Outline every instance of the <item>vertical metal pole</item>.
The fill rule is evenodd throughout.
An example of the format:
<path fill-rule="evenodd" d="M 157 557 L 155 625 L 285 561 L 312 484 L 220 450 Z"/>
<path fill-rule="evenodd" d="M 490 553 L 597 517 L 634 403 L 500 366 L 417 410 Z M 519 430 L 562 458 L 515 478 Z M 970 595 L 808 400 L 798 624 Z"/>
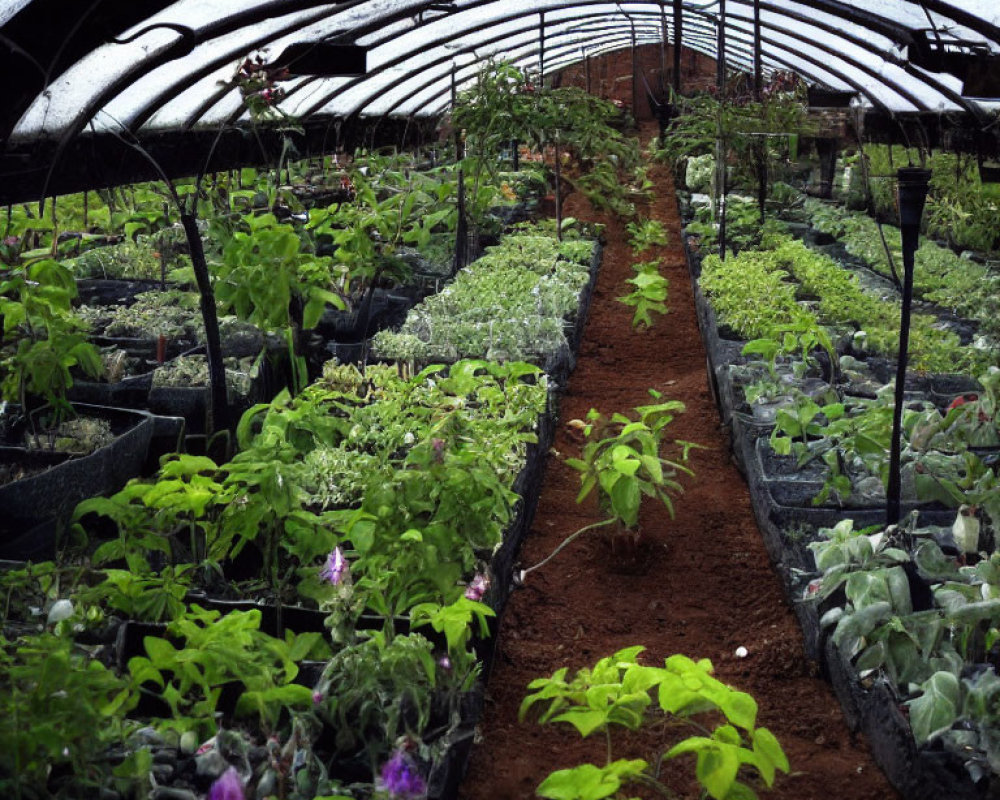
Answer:
<path fill-rule="evenodd" d="M 636 47 L 636 35 L 634 22 L 630 16 L 629 20 L 631 31 L 630 35 L 632 70 L 632 109 L 634 118 L 638 123 L 639 115 L 639 111 L 638 106 L 639 102 L 639 98 L 637 82 L 637 74 L 639 70 L 638 59 L 638 55 Z"/>
<path fill-rule="evenodd" d="M 717 188 L 719 195 L 719 252 L 720 258 L 725 258 L 726 244 L 726 143 L 724 139 L 724 132 L 719 126 L 716 150 Z M 725 0 L 719 0 L 719 14 L 717 24 L 717 96 L 720 104 L 725 102 L 724 96 L 726 74 L 725 37 Z"/>
<path fill-rule="evenodd" d="M 919 228 L 931 174 L 930 170 L 911 167 L 898 169 L 898 195 L 904 276 L 899 346 L 895 388 L 893 423 L 887 493 L 887 524 L 894 524 L 899 521 L 901 509 L 901 486 L 900 463 L 902 417 L 908 356 L 909 335 L 914 276 L 914 256 L 919 240 Z"/>
<path fill-rule="evenodd" d="M 586 90 L 588 94 L 592 92 L 591 65 L 591 58 L 589 54 L 586 54 L 584 59 Z"/>
<path fill-rule="evenodd" d="M 761 100 L 762 80 L 762 60 L 761 33 L 760 0 L 754 0 L 753 9 L 753 42 L 754 50 L 753 54 L 754 62 L 754 82 L 753 86 L 754 100 L 759 102 Z"/>
<path fill-rule="evenodd" d="M 682 0 L 673 0 L 673 68 L 672 85 L 674 94 L 679 96 L 682 90 L 681 77 L 681 53 L 683 42 L 683 23 Z"/>
<path fill-rule="evenodd" d="M 666 47 L 668 32 L 664 2 L 661 0 L 660 5 L 661 28 L 660 53 L 660 79 L 659 86 L 661 93 L 665 94 L 666 90 Z"/>
<path fill-rule="evenodd" d="M 464 150 L 461 131 L 457 129 L 454 133 L 455 141 L 455 154 L 456 162 L 459 166 L 457 177 L 457 206 L 458 218 L 456 228 L 456 247 L 453 273 L 465 266 L 467 255 L 468 235 L 465 202 L 465 191 L 464 170 L 461 164 L 464 157 Z M 451 75 L 451 95 L 452 107 L 454 110 L 457 100 L 457 66 L 453 61 Z"/>
<path fill-rule="evenodd" d="M 545 67 L 545 11 L 539 13 L 539 91 L 544 87 Z"/>
<path fill-rule="evenodd" d="M 561 187 L 561 171 L 560 142 L 557 130 L 554 146 L 555 156 L 555 204 L 557 235 L 557 240 L 562 241 L 562 210 Z"/>
<path fill-rule="evenodd" d="M 726 83 L 726 58 L 725 54 L 726 40 L 726 22 L 725 18 L 726 12 L 726 5 L 725 0 L 719 0 L 719 8 L 717 24 L 717 87 L 720 99 Z"/>

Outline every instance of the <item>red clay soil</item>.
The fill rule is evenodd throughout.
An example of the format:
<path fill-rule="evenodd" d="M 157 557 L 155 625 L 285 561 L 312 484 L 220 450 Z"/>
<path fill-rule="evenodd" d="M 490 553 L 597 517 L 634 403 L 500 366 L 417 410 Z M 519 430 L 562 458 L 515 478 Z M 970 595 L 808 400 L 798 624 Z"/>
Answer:
<path fill-rule="evenodd" d="M 804 655 L 800 629 L 772 570 L 752 513 L 747 486 L 730 459 L 727 439 L 708 389 L 705 354 L 698 331 L 670 173 L 661 167 L 653 171 L 658 198 L 639 214 L 661 220 L 670 231 L 671 244 L 641 258 L 661 257 L 670 284 L 669 313 L 648 330 L 633 331 L 630 308 L 619 302 L 634 260 L 623 225 L 610 215 L 596 214 L 577 192 L 569 196 L 565 214 L 606 224 L 607 245 L 577 365 L 562 401 L 554 448 L 562 457 L 579 455 L 580 437 L 567 423 L 594 407 L 606 413 L 627 410 L 649 401 L 649 387 L 684 402 L 688 409 L 672 424 L 672 436 L 705 445 L 691 455 L 696 477 L 676 504 L 676 520 L 646 498 L 640 522 L 648 544 L 640 575 L 616 569 L 616 558 L 599 532 L 574 542 L 548 564 L 528 576 L 526 586 L 513 593 L 504 616 L 481 729 L 459 797 L 463 800 L 506 800 L 535 797 L 534 790 L 550 771 L 586 762 L 604 763 L 606 743 L 600 734 L 583 741 L 568 724 L 518 723 L 517 712 L 529 682 L 565 666 L 573 671 L 627 646 L 645 645 L 644 663 L 657 664 L 674 652 L 711 660 L 720 679 L 755 696 L 760 706 L 758 724 L 768 727 L 783 745 L 793 769 L 761 796 L 779 800 L 884 800 L 899 797 L 873 762 L 864 741 L 849 732 L 834 694 Z M 574 530 L 600 519 L 594 502 L 576 503 L 579 475 L 550 453 L 534 525 L 520 554 L 523 566 L 537 563 Z M 614 738 L 614 757 L 652 760 L 684 732 L 660 728 Z M 660 778 L 681 798 L 697 798 L 693 755 L 665 763 Z M 750 652 L 743 660 L 734 655 L 741 645 Z"/>

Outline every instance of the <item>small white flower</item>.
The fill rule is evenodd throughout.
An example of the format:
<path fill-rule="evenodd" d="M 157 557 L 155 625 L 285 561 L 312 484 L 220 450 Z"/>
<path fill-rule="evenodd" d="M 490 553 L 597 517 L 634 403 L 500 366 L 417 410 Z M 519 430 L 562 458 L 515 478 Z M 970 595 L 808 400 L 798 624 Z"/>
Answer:
<path fill-rule="evenodd" d="M 54 603 L 49 612 L 47 620 L 47 625 L 52 625 L 69 618 L 73 615 L 74 611 L 73 603 L 67 599 L 60 599 Z"/>
<path fill-rule="evenodd" d="M 408 445 L 412 445 L 415 441 L 415 437 L 412 432 L 408 432 L 404 435 L 403 440 L 404 444 Z"/>

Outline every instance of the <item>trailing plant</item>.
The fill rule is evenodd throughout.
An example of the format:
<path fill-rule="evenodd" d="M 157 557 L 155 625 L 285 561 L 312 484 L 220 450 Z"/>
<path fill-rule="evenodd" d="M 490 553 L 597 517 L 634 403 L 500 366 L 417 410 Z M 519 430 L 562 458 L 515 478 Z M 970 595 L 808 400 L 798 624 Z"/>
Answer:
<path fill-rule="evenodd" d="M 645 262 L 637 262 L 632 265 L 636 275 L 626 282 L 635 287 L 629 294 L 618 298 L 620 302 L 635 308 L 632 323 L 634 327 L 644 326 L 650 328 L 653 324 L 652 313 L 667 314 L 668 310 L 666 303 L 670 281 L 659 273 L 660 260 Z"/>
<path fill-rule="evenodd" d="M 789 772 L 789 764 L 781 746 L 768 729 L 756 726 L 757 703 L 750 695 L 728 687 L 712 676 L 713 666 L 706 658 L 696 661 L 680 654 L 667 657 L 662 668 L 640 664 L 637 657 L 645 648 L 638 646 L 619 651 L 568 678 L 568 668 L 561 668 L 549 678 L 536 679 L 529 684 L 530 691 L 518 709 L 521 720 L 534 708 L 541 708 L 540 722 L 567 722 L 584 737 L 603 732 L 607 743 L 607 760 L 603 768 L 589 763 L 553 772 L 536 788 L 539 796 L 556 800 L 598 800 L 602 798 L 631 796 L 624 791 L 629 784 L 648 787 L 665 796 L 673 796 L 660 781 L 661 763 L 690 753 L 696 756 L 695 776 L 706 795 L 719 800 L 757 797 L 742 768 L 752 768 L 767 789 L 772 786 L 777 771 Z M 660 718 L 695 732 L 661 753 L 656 759 L 613 759 L 612 733 L 619 728 L 633 731 Z M 711 730 L 706 715 L 723 718 Z"/>

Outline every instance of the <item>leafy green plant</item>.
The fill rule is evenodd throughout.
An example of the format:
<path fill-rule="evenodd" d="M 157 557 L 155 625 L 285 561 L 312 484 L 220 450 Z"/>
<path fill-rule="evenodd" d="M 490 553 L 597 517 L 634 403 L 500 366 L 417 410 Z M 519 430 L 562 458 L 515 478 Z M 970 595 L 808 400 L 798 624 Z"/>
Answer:
<path fill-rule="evenodd" d="M 666 246 L 669 242 L 669 235 L 662 223 L 653 219 L 645 219 L 627 223 L 626 228 L 630 238 L 630 245 L 636 255 L 657 246 Z"/>
<path fill-rule="evenodd" d="M 101 758 L 107 746 L 124 741 L 128 726 L 123 716 L 135 705 L 137 697 L 130 692 L 129 684 L 76 646 L 70 638 L 46 632 L 12 641 L 0 636 L 0 784 L 5 796 L 18 799 L 25 798 L 84 796 L 94 793 L 111 776 L 111 765 Z"/>
<path fill-rule="evenodd" d="M 680 401 L 662 400 L 658 392 L 649 390 L 656 403 L 634 408 L 637 421 L 619 412 L 607 417 L 592 408 L 586 422 L 576 419 L 572 424 L 583 431 L 588 440 L 579 458 L 567 458 L 566 464 L 580 473 L 581 488 L 576 501 L 581 502 L 596 489 L 600 508 L 605 518 L 582 528 L 569 536 L 546 558 L 520 573 L 521 579 L 550 560 L 575 539 L 593 529 L 614 525 L 613 545 L 618 542 L 634 551 L 639 542 L 638 520 L 641 500 L 645 494 L 661 502 L 672 518 L 674 514 L 672 497 L 682 493 L 681 476 L 695 474 L 686 464 L 690 450 L 698 445 L 680 440 L 673 441 L 680 451 L 669 459 L 661 454 L 667 427 L 685 407 Z"/>
<path fill-rule="evenodd" d="M 326 666 L 316 688 L 321 698 L 314 711 L 336 732 L 334 753 L 347 756 L 360 754 L 366 757 L 374 774 L 399 737 L 407 733 L 417 741 L 427 727 L 432 715 L 434 690 L 446 688 L 450 676 L 435 660 L 432 643 L 419 633 L 388 637 L 383 631 L 374 631 L 369 638 L 346 646 L 335 653 Z"/>
<path fill-rule="evenodd" d="M 292 683 L 298 672 L 297 662 L 325 649 L 319 633 L 293 634 L 287 631 L 285 639 L 277 639 L 260 631 L 261 611 L 233 612 L 225 615 L 193 605 L 187 613 L 168 624 L 167 633 L 184 641 L 179 649 L 169 639 L 150 636 L 144 638 L 145 656 L 134 656 L 127 662 L 132 685 L 138 690 L 151 693 L 164 701 L 170 709 L 171 718 L 162 720 L 163 726 L 180 730 L 194 730 L 205 737 L 215 731 L 216 723 L 214 717 L 222 686 L 236 680 L 244 687 L 235 708 L 236 715 L 256 715 L 265 729 L 274 729 L 282 708 L 308 708 L 313 704 L 310 688 Z"/>
<path fill-rule="evenodd" d="M 568 668 L 562 668 L 550 677 L 533 680 L 518 713 L 523 720 L 533 708 L 541 708 L 539 722 L 567 722 L 584 737 L 603 732 L 607 742 L 608 760 L 603 767 L 587 764 L 551 773 L 537 789 L 539 796 L 556 800 L 594 800 L 620 796 L 629 783 L 653 788 L 670 796 L 658 779 L 661 762 L 692 753 L 696 755 L 695 775 L 707 795 L 718 800 L 757 797 L 740 773 L 743 767 L 752 767 L 769 789 L 777 771 L 789 772 L 789 763 L 778 741 L 768 729 L 756 726 L 757 704 L 750 695 L 733 689 L 712 677 L 713 665 L 706 659 L 695 661 L 683 655 L 668 656 L 663 667 L 644 666 L 637 660 L 644 647 L 638 646 L 621 650 L 568 678 Z M 665 750 L 653 764 L 643 759 L 613 759 L 612 732 L 617 728 L 636 730 L 662 713 L 669 721 L 692 728 L 696 733 Z M 702 715 L 721 715 L 723 721 L 710 730 Z"/>
<path fill-rule="evenodd" d="M 72 413 L 65 394 L 73 383 L 72 369 L 78 368 L 93 378 L 101 374 L 102 364 L 96 348 L 85 340 L 82 325 L 71 310 L 71 302 L 77 295 L 74 278 L 66 267 L 53 260 L 42 260 L 23 268 L 16 268 L 0 278 L 0 366 L 4 375 L 0 387 L 0 397 L 6 401 L 20 403 L 25 411 L 33 410 L 43 403 L 51 407 L 56 422 Z"/>
<path fill-rule="evenodd" d="M 653 325 L 653 313 L 664 314 L 668 313 L 666 302 L 670 282 L 659 273 L 660 260 L 634 263 L 632 268 L 637 274 L 626 282 L 635 287 L 630 293 L 618 298 L 620 302 L 635 308 L 632 323 L 634 327 L 642 326 L 649 327 Z"/>

